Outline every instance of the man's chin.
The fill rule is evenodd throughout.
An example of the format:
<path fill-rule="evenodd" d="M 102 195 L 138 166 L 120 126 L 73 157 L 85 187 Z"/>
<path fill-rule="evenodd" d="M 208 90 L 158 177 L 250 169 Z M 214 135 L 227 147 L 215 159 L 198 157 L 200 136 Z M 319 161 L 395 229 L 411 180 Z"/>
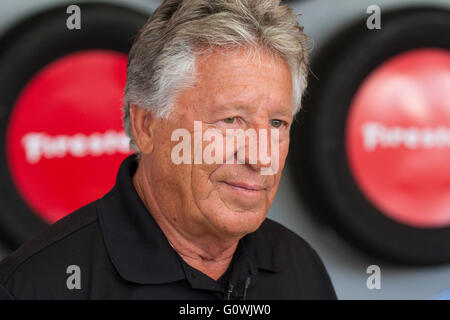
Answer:
<path fill-rule="evenodd" d="M 257 230 L 260 226 L 266 217 L 266 214 L 244 211 L 232 211 L 227 213 L 222 216 L 223 218 L 218 221 L 215 221 L 215 224 L 220 228 L 223 233 L 228 235 L 231 237 L 241 237 L 253 232 Z"/>
<path fill-rule="evenodd" d="M 259 208 L 261 204 L 265 202 L 267 198 L 267 190 L 264 189 L 260 190 L 252 190 L 232 185 L 225 182 L 221 182 L 219 190 L 220 198 L 222 201 L 227 203 L 229 208 L 240 208 L 235 210 L 238 212 L 241 211 L 249 211 L 262 210 Z"/>

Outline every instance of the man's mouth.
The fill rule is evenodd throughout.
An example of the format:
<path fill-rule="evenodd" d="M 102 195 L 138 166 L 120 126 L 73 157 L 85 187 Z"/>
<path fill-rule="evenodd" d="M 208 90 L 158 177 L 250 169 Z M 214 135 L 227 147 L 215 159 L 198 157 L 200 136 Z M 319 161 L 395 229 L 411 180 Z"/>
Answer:
<path fill-rule="evenodd" d="M 239 191 L 252 192 L 260 192 L 265 190 L 264 186 L 257 184 L 251 184 L 243 182 L 232 182 L 224 181 L 224 183 L 234 189 Z"/>

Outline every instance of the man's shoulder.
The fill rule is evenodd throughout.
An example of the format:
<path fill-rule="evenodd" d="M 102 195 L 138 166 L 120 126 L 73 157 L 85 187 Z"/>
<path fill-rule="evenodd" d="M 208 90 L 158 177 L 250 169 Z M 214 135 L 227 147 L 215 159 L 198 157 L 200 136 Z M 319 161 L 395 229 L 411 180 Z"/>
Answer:
<path fill-rule="evenodd" d="M 307 273 L 314 274 L 318 272 L 327 272 L 321 258 L 313 247 L 302 237 L 279 223 L 267 218 L 260 228 L 260 239 L 263 245 L 270 246 L 273 257 L 274 264 L 280 266 L 280 265 L 287 266 L 296 269 L 300 268 Z"/>
<path fill-rule="evenodd" d="M 24 278 L 28 277 L 30 273 L 50 274 L 55 271 L 55 266 L 63 265 L 70 263 L 71 257 L 77 256 L 82 250 L 98 245 L 100 234 L 98 227 L 97 209 L 98 199 L 77 210 L 50 226 L 33 239 L 25 243 L 2 261 L 0 263 L 0 285 L 4 285 L 13 278 L 23 277 Z"/>
<path fill-rule="evenodd" d="M 261 233 L 264 238 L 276 249 L 284 251 L 287 249 L 294 249 L 298 254 L 298 250 L 305 251 L 314 251 L 310 244 L 303 238 L 299 235 L 276 221 L 267 218 L 263 223 L 260 228 Z"/>
<path fill-rule="evenodd" d="M 301 284 L 299 288 L 300 296 L 310 299 L 336 299 L 336 295 L 331 280 L 325 267 L 321 259 L 317 253 L 309 243 L 299 235 L 280 224 L 270 219 L 266 219 L 260 228 L 258 233 L 260 245 L 265 247 L 258 250 L 262 250 L 266 253 L 256 253 L 262 256 L 261 260 L 266 261 L 265 264 L 271 267 L 270 269 L 278 272 L 284 280 L 291 284 L 294 283 Z M 270 252 L 269 259 L 267 253 Z"/>

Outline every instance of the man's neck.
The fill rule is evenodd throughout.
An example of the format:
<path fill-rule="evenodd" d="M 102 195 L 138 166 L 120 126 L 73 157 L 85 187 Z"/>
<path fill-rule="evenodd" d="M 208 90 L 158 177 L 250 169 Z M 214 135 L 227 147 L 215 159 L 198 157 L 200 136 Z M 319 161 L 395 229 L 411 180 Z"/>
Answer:
<path fill-rule="evenodd" d="M 232 247 L 231 250 L 227 250 L 223 252 L 220 257 L 212 258 L 208 256 L 203 255 L 203 252 L 196 252 L 193 250 L 187 248 L 177 247 L 171 243 L 170 243 L 176 252 L 181 256 L 184 261 L 192 267 L 200 271 L 215 280 L 219 279 L 226 271 L 231 263 L 236 246 Z"/>
<path fill-rule="evenodd" d="M 218 238 L 217 236 L 205 234 L 199 237 L 198 233 L 194 237 L 185 230 L 181 230 L 172 224 L 160 208 L 152 195 L 150 185 L 146 183 L 144 174 L 137 172 L 133 178 L 133 184 L 139 196 L 148 210 L 166 237 L 172 247 L 182 258 L 186 263 L 215 280 L 219 279 L 228 268 L 238 245 L 239 238 L 229 239 Z"/>

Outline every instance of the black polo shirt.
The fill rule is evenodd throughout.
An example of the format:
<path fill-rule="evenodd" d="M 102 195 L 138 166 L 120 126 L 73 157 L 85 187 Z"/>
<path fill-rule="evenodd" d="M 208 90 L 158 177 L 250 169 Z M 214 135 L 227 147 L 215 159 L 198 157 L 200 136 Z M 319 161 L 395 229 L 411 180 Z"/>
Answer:
<path fill-rule="evenodd" d="M 31 241 L 25 244 L 0 263 L 0 298 L 9 299 L 221 299 L 336 299 L 332 284 L 324 266 L 315 251 L 300 237 L 274 221 L 267 219 L 257 231 L 241 239 L 229 268 L 217 282 L 185 263 L 171 246 L 163 233 L 143 204 L 132 184 L 132 178 L 137 168 L 137 162 L 133 154 L 123 162 L 119 170 L 114 188 L 102 198 L 78 210 L 57 222 Z"/>

